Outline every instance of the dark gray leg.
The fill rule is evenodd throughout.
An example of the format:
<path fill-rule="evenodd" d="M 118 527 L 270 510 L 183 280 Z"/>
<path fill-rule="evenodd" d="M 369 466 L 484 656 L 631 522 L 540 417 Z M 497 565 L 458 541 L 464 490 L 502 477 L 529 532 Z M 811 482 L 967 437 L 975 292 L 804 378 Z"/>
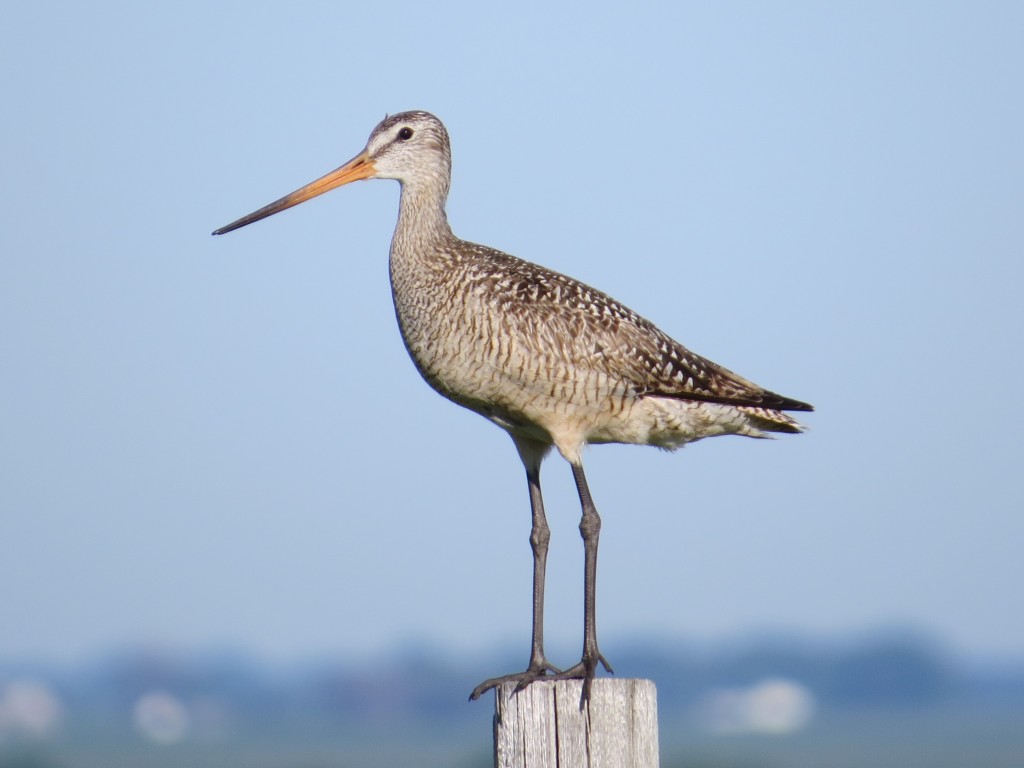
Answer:
<path fill-rule="evenodd" d="M 582 515 L 579 528 L 583 539 L 585 555 L 584 590 L 584 638 L 583 653 L 580 663 L 554 677 L 558 679 L 583 679 L 584 683 L 581 701 L 581 708 L 589 701 L 591 684 L 596 672 L 598 661 L 609 673 L 613 671 L 606 659 L 602 656 L 598 648 L 596 628 L 596 580 L 598 544 L 601 522 L 589 490 L 582 464 L 573 464 L 572 469 L 582 508 Z"/>
<path fill-rule="evenodd" d="M 531 502 L 532 522 L 530 541 L 534 559 L 532 615 L 532 631 L 530 669 L 546 669 L 551 668 L 544 657 L 543 644 L 544 600 L 546 565 L 550 533 L 545 514 L 540 484 L 539 464 L 534 468 L 527 467 L 527 477 Z"/>
<path fill-rule="evenodd" d="M 518 681 L 517 690 L 524 688 L 532 682 L 558 670 L 545 659 L 543 648 L 544 589 L 548 546 L 550 534 L 545 515 L 539 477 L 541 462 L 549 447 L 541 443 L 514 438 L 526 471 L 532 512 L 532 526 L 530 540 L 534 560 L 533 579 L 533 617 L 530 661 L 527 670 L 484 681 L 472 691 L 470 700 L 478 699 L 484 692 L 505 682 Z"/>

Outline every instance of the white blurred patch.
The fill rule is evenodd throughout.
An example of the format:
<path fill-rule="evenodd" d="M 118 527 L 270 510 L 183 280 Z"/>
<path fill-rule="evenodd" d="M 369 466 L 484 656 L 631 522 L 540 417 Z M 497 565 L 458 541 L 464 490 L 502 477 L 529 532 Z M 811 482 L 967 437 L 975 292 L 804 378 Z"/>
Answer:
<path fill-rule="evenodd" d="M 771 734 L 784 734 L 797 731 L 805 727 L 814 716 L 815 704 L 813 694 L 804 686 L 794 681 L 781 678 L 769 678 L 746 688 L 716 689 L 701 701 L 699 713 L 702 721 L 709 729 L 720 732 L 749 732 Z"/>
<path fill-rule="evenodd" d="M 177 697 L 162 691 L 152 691 L 140 697 L 136 702 L 133 709 L 133 718 L 135 726 L 141 735 L 153 742 L 160 744 L 173 744 L 183 739 L 189 727 L 189 717 L 185 706 Z"/>
<path fill-rule="evenodd" d="M 44 738 L 52 734 L 57 728 L 62 712 L 62 706 L 57 696 L 43 683 L 31 680 L 14 680 L 0 688 L 0 736 L 25 736 L 35 738 Z"/>

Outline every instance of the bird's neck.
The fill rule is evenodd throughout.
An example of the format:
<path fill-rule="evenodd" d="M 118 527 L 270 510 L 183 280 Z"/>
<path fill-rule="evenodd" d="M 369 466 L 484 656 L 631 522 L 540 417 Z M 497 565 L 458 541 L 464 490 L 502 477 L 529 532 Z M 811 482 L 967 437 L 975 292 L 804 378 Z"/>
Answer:
<path fill-rule="evenodd" d="M 405 183 L 402 188 L 398 219 L 390 249 L 389 269 L 393 300 L 402 337 L 414 361 L 429 382 L 433 377 L 423 367 L 423 350 L 428 343 L 423 337 L 443 313 L 444 303 L 450 294 L 445 287 L 455 273 L 453 267 L 459 251 L 448 223 L 444 207 L 446 188 L 432 190 Z"/>
<path fill-rule="evenodd" d="M 392 243 L 392 257 L 401 256 L 424 255 L 438 252 L 439 246 L 454 238 L 445 211 L 447 191 L 444 187 L 431 185 L 419 185 L 406 183 L 402 187 L 398 219 Z"/>

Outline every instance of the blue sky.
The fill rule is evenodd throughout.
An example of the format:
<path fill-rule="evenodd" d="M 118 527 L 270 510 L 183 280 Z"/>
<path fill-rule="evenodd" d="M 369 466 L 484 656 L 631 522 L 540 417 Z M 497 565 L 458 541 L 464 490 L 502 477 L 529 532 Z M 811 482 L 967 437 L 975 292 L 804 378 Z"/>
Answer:
<path fill-rule="evenodd" d="M 385 264 L 399 193 L 393 181 L 356 184 L 221 239 L 208 232 L 319 176 L 355 154 L 384 113 L 427 108 L 447 122 L 455 155 L 449 216 L 456 233 L 578 277 L 614 295 L 694 350 L 773 390 L 815 403 L 808 434 L 769 442 L 731 439 L 700 442 L 677 453 L 604 445 L 585 454 L 589 479 L 603 518 L 598 606 L 603 650 L 613 662 L 617 639 L 676 636 L 715 640 L 767 629 L 835 637 L 880 627 L 921 627 L 958 652 L 1020 658 L 1024 645 L 1022 522 L 1014 387 L 1021 379 L 1021 258 L 1024 235 L 1023 7 L 1015 3 L 590 4 L 585 13 L 530 4 L 436 8 L 398 1 L 341 10 L 339 4 L 12 5 L 0 33 L 5 118 L 0 125 L 0 353 L 0 657 L 74 658 L 126 643 L 239 648 L 276 659 L 425 643 L 466 650 L 528 646 L 530 557 L 527 491 L 512 444 L 499 429 L 437 397 L 415 374 L 395 328 Z M 543 470 L 552 537 L 547 618 L 553 661 L 576 659 L 581 636 L 582 547 L 569 468 L 555 456 Z"/>

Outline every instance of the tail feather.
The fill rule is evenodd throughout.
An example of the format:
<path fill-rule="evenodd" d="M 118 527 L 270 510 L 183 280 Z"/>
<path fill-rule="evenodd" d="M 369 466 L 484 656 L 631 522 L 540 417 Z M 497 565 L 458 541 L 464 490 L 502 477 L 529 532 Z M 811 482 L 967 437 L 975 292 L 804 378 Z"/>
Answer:
<path fill-rule="evenodd" d="M 761 403 L 762 407 L 780 411 L 790 411 L 813 412 L 815 408 L 810 404 L 769 391 L 765 391 L 762 395 L 763 399 Z"/>
<path fill-rule="evenodd" d="M 805 431 L 806 427 L 794 419 L 778 410 L 763 408 L 743 407 L 738 409 L 747 416 L 749 426 L 753 429 L 760 432 L 771 432 L 796 434 Z"/>

